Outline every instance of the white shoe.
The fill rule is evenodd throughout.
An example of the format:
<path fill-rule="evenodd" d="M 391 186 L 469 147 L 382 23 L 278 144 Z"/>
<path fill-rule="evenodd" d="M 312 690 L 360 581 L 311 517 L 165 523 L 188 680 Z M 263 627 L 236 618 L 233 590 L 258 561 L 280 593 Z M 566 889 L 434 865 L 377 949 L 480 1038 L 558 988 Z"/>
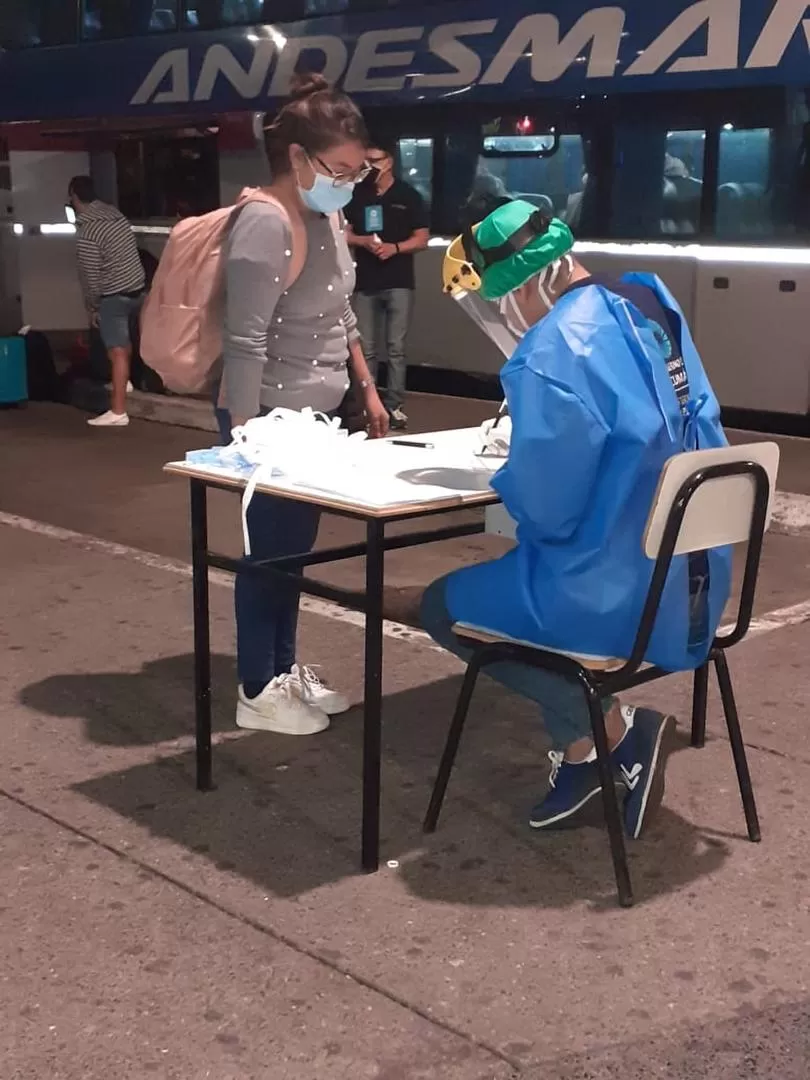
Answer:
<path fill-rule="evenodd" d="M 126 387 L 126 393 L 130 394 L 134 392 L 134 387 L 130 380 L 128 381 Z M 113 388 L 113 384 L 109 381 L 104 387 L 110 392 Z"/>
<path fill-rule="evenodd" d="M 281 675 L 272 680 L 258 696 L 251 699 L 246 697 L 243 686 L 239 686 L 236 723 L 241 728 L 274 732 L 281 734 L 301 736 L 317 734 L 329 728 L 329 718 L 323 710 L 303 701 L 299 691 L 299 681 L 288 675 Z"/>
<path fill-rule="evenodd" d="M 89 419 L 86 423 L 90 426 L 99 427 L 126 427 L 130 422 L 127 413 L 119 414 L 110 410 L 97 417 Z"/>
<path fill-rule="evenodd" d="M 321 710 L 331 717 L 347 712 L 351 704 L 345 696 L 325 685 L 313 669 L 305 666 L 294 665 L 289 676 L 302 701 Z"/>

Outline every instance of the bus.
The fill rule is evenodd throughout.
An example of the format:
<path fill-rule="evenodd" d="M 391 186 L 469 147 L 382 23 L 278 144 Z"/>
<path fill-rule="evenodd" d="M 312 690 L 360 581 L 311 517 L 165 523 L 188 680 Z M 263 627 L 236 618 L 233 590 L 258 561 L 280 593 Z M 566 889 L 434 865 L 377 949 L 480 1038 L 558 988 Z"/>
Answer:
<path fill-rule="evenodd" d="M 409 351 L 411 387 L 442 392 L 495 395 L 501 358 L 441 293 L 440 266 L 446 244 L 497 195 L 521 196 L 567 220 L 574 231 L 581 260 L 594 271 L 615 273 L 631 268 L 659 273 L 681 301 L 728 419 L 743 426 L 810 434 L 810 348 L 805 320 L 810 298 L 810 5 L 801 0 L 549 0 L 311 0 L 3 0 L 0 21 L 0 325 L 19 320 L 52 332 L 77 329 L 85 322 L 75 278 L 72 232 L 62 207 L 69 176 L 89 171 L 102 197 L 116 203 L 132 221 L 142 247 L 156 257 L 174 220 L 232 202 L 242 187 L 268 180 L 260 145 L 261 115 L 281 103 L 296 70 L 318 70 L 355 97 L 373 131 L 397 142 L 399 172 L 430 205 L 432 243 L 418 260 L 417 298 Z"/>

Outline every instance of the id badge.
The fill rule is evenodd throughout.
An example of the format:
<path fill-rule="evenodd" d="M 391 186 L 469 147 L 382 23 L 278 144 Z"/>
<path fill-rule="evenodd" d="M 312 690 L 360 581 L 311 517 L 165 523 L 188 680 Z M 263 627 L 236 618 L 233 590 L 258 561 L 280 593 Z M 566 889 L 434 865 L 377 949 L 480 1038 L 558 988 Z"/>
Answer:
<path fill-rule="evenodd" d="M 383 207 L 380 205 L 370 205 L 365 207 L 365 232 L 369 234 L 380 233 L 383 229 Z"/>

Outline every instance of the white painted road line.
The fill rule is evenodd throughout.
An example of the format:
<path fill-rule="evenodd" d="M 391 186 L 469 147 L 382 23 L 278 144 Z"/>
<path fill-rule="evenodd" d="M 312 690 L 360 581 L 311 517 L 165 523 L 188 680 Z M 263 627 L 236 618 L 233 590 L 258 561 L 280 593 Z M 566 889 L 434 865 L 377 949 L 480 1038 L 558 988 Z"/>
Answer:
<path fill-rule="evenodd" d="M 778 492 L 775 497 L 773 506 L 772 527 L 777 531 L 791 535 L 799 535 L 810 532 L 810 496 L 799 494 Z"/>
<path fill-rule="evenodd" d="M 146 567 L 184 577 L 191 578 L 192 569 L 191 564 L 46 523 L 0 511 L 0 526 L 5 526 L 73 545 L 88 551 L 95 551 L 117 558 L 122 558 Z M 361 628 L 365 625 L 365 615 L 314 597 L 302 596 L 301 601 L 301 610 L 323 617 Z M 443 649 L 437 645 L 422 631 L 397 623 L 385 620 L 382 632 L 387 636 L 402 641 L 417 643 L 443 653 Z M 233 576 L 213 569 L 209 574 L 209 580 L 212 585 L 229 588 L 233 588 Z"/>
<path fill-rule="evenodd" d="M 781 609 L 767 613 L 759 618 L 753 619 L 747 636 L 758 636 L 791 626 L 799 625 L 810 620 L 810 599 Z M 733 628 L 729 626 L 721 628 L 726 632 Z"/>
<path fill-rule="evenodd" d="M 0 526 L 5 526 L 73 545 L 88 551 L 95 551 L 117 558 L 122 558 L 146 567 L 190 579 L 192 570 L 191 564 L 46 523 L 0 511 Z M 751 621 L 749 636 L 758 636 L 810 621 L 810 599 L 773 611 Z M 317 598 L 301 597 L 301 610 L 329 619 L 362 628 L 364 624 L 364 615 Z M 422 631 L 394 622 L 384 621 L 384 632 L 388 637 L 430 648 L 439 652 L 445 652 Z M 232 589 L 233 581 L 232 575 L 213 569 L 210 573 L 210 584 Z M 730 631 L 732 626 L 723 626 L 720 633 Z"/>

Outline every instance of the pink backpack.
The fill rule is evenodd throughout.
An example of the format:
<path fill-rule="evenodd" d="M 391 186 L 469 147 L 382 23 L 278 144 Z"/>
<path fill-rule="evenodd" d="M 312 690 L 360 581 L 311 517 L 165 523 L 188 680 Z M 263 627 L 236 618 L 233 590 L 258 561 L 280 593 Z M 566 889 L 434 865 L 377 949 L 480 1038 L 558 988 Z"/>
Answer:
<path fill-rule="evenodd" d="M 142 308 L 140 352 L 144 360 L 161 378 L 167 389 L 179 393 L 191 394 L 203 392 L 210 384 L 222 350 L 222 325 L 224 314 L 223 264 L 222 253 L 232 222 L 243 207 L 254 200 L 272 203 L 289 219 L 287 211 L 278 200 L 258 189 L 244 189 L 236 204 L 201 216 L 184 219 L 173 228 L 155 274 L 150 292 Z M 307 254 L 305 229 L 291 222 L 293 253 L 286 289 L 292 285 L 302 270 Z"/>

